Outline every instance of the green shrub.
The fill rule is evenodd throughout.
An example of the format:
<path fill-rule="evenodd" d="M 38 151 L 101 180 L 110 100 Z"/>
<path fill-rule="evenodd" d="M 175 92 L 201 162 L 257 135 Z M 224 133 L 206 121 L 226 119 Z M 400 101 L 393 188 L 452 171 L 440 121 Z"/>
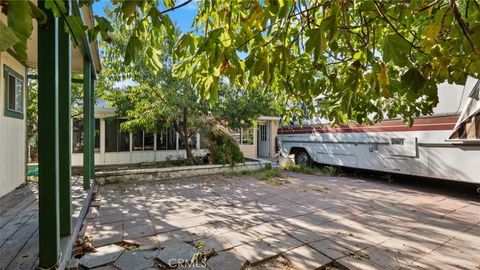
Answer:
<path fill-rule="evenodd" d="M 231 137 L 227 129 L 220 125 L 216 125 L 209 128 L 206 138 L 206 145 L 210 152 L 209 158 L 209 162 L 213 164 L 228 164 L 233 165 L 244 162 L 244 158 L 243 154 L 240 149 L 238 144 L 235 139 Z"/>

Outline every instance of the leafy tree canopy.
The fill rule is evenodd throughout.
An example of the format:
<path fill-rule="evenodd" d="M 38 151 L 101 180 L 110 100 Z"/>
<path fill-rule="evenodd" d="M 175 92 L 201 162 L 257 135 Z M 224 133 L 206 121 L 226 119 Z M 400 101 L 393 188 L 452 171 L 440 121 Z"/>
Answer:
<path fill-rule="evenodd" d="M 290 115 L 316 112 L 337 123 L 353 120 L 364 122 L 379 121 L 385 117 L 401 116 L 410 123 L 415 116 L 431 113 L 434 106 L 438 103 L 437 84 L 446 81 L 463 85 L 468 75 L 479 79 L 480 67 L 480 7 L 477 0 L 382 0 L 322 0 L 228 1 L 206 0 L 201 2 L 193 25 L 195 32 L 183 34 L 176 46 L 173 70 L 176 76 L 188 79 L 203 99 L 216 100 L 225 77 L 236 88 L 247 85 L 254 89 L 264 89 L 274 94 L 279 104 L 305 103 L 311 110 L 303 110 L 298 106 L 289 106 Z M 139 57 L 154 69 L 162 67 L 160 45 L 167 35 L 174 35 L 175 31 L 167 12 L 191 1 L 178 3 L 174 0 L 119 1 L 112 0 L 113 11 L 130 30 L 127 44 L 123 50 L 123 64 L 130 65 Z M 0 49 L 13 47 L 20 56 L 24 53 L 26 41 L 31 31 L 31 17 L 41 22 L 45 17 L 28 1 L 0 0 L 2 7 L 8 6 L 8 26 L 1 24 Z M 107 41 L 113 29 L 107 19 L 96 16 L 96 27 L 87 30 L 92 40 L 98 35 Z M 86 35 L 80 20 L 66 16 L 71 25 L 75 36 Z M 48 0 L 48 5 L 58 17 L 65 13 L 62 0 Z M 320 97 L 319 108 L 314 109 L 311 101 L 312 97 Z M 92 4 L 88 0 L 80 4 Z"/>
<path fill-rule="evenodd" d="M 231 128 L 250 127 L 260 115 L 277 115 L 277 108 L 272 93 L 267 91 L 254 91 L 247 89 L 240 90 L 223 83 L 218 98 L 209 102 L 201 99 L 198 93 L 193 88 L 189 80 L 172 76 L 172 69 L 175 63 L 173 58 L 175 43 L 179 36 L 179 32 L 175 31 L 175 35 L 164 38 L 157 49 L 162 52 L 158 60 L 161 68 L 157 70 L 151 68 L 151 63 L 142 60 L 142 52 L 138 51 L 133 55 L 131 65 L 125 66 L 117 60 L 123 56 L 123 49 L 128 46 L 131 29 L 123 25 L 121 20 L 113 16 L 113 12 L 107 11 L 107 15 L 115 27 L 116 31 L 110 35 L 109 43 L 105 42 L 100 42 L 101 57 L 103 61 L 103 71 L 100 75 L 97 85 L 99 96 L 110 102 L 120 116 L 127 117 L 129 120 L 122 124 L 122 128 L 129 131 L 142 130 L 149 132 L 163 132 L 172 126 L 180 136 L 180 140 L 187 150 L 187 158 L 193 160 L 193 155 L 188 141 L 191 136 L 200 131 L 209 132 L 213 123 L 226 125 Z M 126 80 L 132 82 L 129 86 L 115 87 Z"/>

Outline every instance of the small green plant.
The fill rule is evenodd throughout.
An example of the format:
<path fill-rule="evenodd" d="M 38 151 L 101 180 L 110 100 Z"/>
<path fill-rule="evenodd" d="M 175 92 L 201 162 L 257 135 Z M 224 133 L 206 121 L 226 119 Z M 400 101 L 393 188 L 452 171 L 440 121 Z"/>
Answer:
<path fill-rule="evenodd" d="M 230 172 L 222 174 L 225 176 L 246 176 L 254 178 L 256 178 L 267 183 L 267 184 L 274 185 L 274 186 L 281 185 L 289 183 L 289 182 L 281 172 L 279 169 L 273 168 L 270 166 L 266 166 L 266 167 L 258 171 L 250 171 L 252 170 L 239 171 L 233 170 Z"/>
<path fill-rule="evenodd" d="M 338 176 L 342 173 L 338 171 L 336 167 L 332 166 L 314 167 L 310 167 L 302 165 L 298 165 L 291 163 L 287 163 L 282 166 L 283 169 L 291 171 L 296 172 L 314 175 L 325 176 Z"/>
<path fill-rule="evenodd" d="M 266 168 L 261 171 L 260 170 L 261 177 L 260 175 L 260 179 L 265 180 L 270 178 L 279 177 L 283 177 L 282 173 L 277 169 L 273 169 L 270 167 L 271 168 Z"/>
<path fill-rule="evenodd" d="M 273 168 L 269 167 L 271 168 L 266 168 L 260 171 L 257 176 L 260 180 L 265 182 L 270 185 L 275 186 L 286 184 L 290 183 L 284 176 L 279 169 Z"/>
<path fill-rule="evenodd" d="M 228 172 L 223 173 L 224 176 L 252 176 L 256 174 L 257 173 L 256 171 L 244 170 L 240 171 L 233 168 L 232 169 L 232 170 Z"/>

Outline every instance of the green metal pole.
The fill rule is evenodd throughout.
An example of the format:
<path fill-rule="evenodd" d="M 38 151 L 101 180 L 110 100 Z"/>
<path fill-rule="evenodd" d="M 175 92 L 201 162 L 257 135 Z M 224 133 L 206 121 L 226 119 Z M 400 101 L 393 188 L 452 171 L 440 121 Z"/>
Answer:
<path fill-rule="evenodd" d="M 92 128 L 92 116 L 91 118 L 92 110 L 92 95 L 91 64 L 88 60 L 84 59 L 84 81 L 83 88 L 84 92 L 83 103 L 83 143 L 83 186 L 84 190 L 88 190 L 90 186 L 90 182 L 92 169 L 91 170 L 92 148 L 92 138 L 91 133 L 95 131 Z"/>
<path fill-rule="evenodd" d="M 91 115 L 90 113 L 91 119 L 92 128 L 91 137 L 91 147 L 92 147 L 90 163 L 91 175 L 91 176 L 92 181 L 95 177 L 95 155 L 94 157 L 95 149 L 95 139 L 96 133 L 94 105 L 95 103 L 95 80 L 92 74 L 91 83 Z"/>
<path fill-rule="evenodd" d="M 39 150 L 38 163 L 39 161 L 39 182 L 38 186 L 39 206 L 39 268 L 50 268 L 55 266 L 59 259 L 60 240 L 59 233 L 59 171 L 58 162 L 59 158 L 58 153 L 59 148 L 58 131 L 58 38 L 57 34 L 58 24 L 57 20 L 53 15 L 50 9 L 46 9 L 46 0 L 39 0 L 38 5 L 47 15 L 47 20 L 45 24 L 38 24 L 38 59 L 38 128 Z"/>
<path fill-rule="evenodd" d="M 59 66 L 62 67 L 59 71 L 59 128 L 59 192 L 60 222 L 60 236 L 67 236 L 71 234 L 72 226 L 71 188 L 71 43 L 69 34 L 64 30 L 66 25 L 64 20 L 60 19 L 58 23 L 58 36 L 59 40 L 58 44 L 59 62 Z M 66 7 L 69 7 L 69 2 L 65 1 Z"/>

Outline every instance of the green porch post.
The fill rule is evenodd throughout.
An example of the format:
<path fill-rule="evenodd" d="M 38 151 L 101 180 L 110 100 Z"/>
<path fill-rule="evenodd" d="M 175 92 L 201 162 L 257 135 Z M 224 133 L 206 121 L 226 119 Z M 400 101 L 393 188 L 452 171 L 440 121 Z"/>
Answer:
<path fill-rule="evenodd" d="M 58 152 L 59 148 L 58 133 L 58 38 L 57 34 L 58 24 L 51 11 L 45 7 L 47 1 L 41 0 L 37 4 L 47 15 L 47 20 L 45 24 L 38 24 L 38 60 L 38 124 L 39 154 L 38 158 L 39 166 L 39 182 L 38 186 L 39 206 L 39 268 L 50 268 L 56 265 L 59 259 L 59 249 L 60 245 L 59 232 L 59 181 Z"/>
<path fill-rule="evenodd" d="M 92 113 L 93 109 L 92 98 L 92 83 L 91 68 L 91 64 L 88 60 L 84 59 L 84 71 L 83 75 L 84 79 L 83 86 L 84 93 L 83 94 L 83 135 L 83 186 L 84 190 L 88 190 L 90 186 L 90 180 L 92 177 L 91 173 L 92 173 L 91 163 L 93 150 L 92 147 L 92 133 L 94 132 L 94 128 L 92 131 Z"/>
<path fill-rule="evenodd" d="M 90 113 L 91 119 L 92 128 L 91 137 L 91 148 L 92 146 L 91 153 L 90 165 L 91 173 L 91 179 L 95 179 L 95 155 L 94 157 L 95 151 L 95 139 L 96 133 L 94 105 L 95 103 L 95 80 L 92 74 L 91 77 L 91 89 L 90 87 L 91 93 L 91 115 Z"/>
<path fill-rule="evenodd" d="M 58 35 L 59 40 L 58 44 L 59 62 L 60 69 L 59 70 L 59 140 L 59 196 L 60 218 L 60 236 L 67 236 L 71 234 L 72 224 L 71 193 L 71 43 L 69 34 L 64 30 L 66 25 L 64 20 L 59 20 Z M 66 6 L 69 7 L 69 1 L 65 1 Z"/>

